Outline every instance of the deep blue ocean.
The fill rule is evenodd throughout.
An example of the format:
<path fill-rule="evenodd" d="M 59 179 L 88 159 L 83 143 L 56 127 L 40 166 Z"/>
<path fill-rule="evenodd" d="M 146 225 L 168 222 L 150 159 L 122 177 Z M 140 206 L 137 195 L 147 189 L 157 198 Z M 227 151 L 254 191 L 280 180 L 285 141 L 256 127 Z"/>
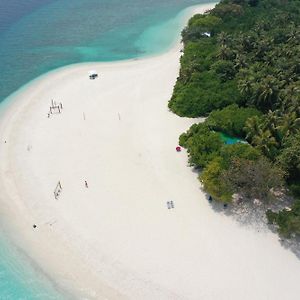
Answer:
<path fill-rule="evenodd" d="M 0 102 L 22 86 L 40 75 L 56 68 L 75 63 L 94 61 L 109 61 L 133 58 L 162 52 L 168 48 L 177 37 L 180 30 L 180 21 L 176 22 L 181 16 L 182 11 L 189 6 L 202 3 L 215 2 L 211 0 L 0 0 Z M 33 299 L 66 299 L 54 286 L 49 279 L 36 269 L 26 257 L 13 245 L 5 234 L 4 230 L 0 228 L 0 300 Z"/>

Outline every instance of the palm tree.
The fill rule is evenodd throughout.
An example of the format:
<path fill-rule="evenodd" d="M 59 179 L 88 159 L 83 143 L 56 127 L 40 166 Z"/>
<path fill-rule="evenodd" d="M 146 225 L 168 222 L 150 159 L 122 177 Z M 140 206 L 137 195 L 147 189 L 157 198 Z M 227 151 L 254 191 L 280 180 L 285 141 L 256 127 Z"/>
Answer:
<path fill-rule="evenodd" d="M 228 43 L 230 40 L 230 36 L 226 33 L 222 31 L 219 35 L 218 33 L 217 40 L 221 47 L 224 46 L 228 45 Z"/>
<path fill-rule="evenodd" d="M 256 146 L 256 148 L 260 150 L 264 155 L 271 159 L 274 157 L 274 153 L 276 149 L 278 146 L 278 144 L 276 140 L 272 134 L 271 134 L 270 130 L 266 130 L 264 131 L 260 129 L 259 132 L 259 134 L 254 136 L 252 143 L 252 144 Z"/>
<path fill-rule="evenodd" d="M 290 43 L 294 43 L 299 44 L 300 36 L 300 31 L 294 24 L 290 26 L 289 27 L 287 31 L 287 39 L 288 37 L 287 41 Z"/>
<path fill-rule="evenodd" d="M 262 109 L 262 110 L 266 110 L 272 108 L 276 106 L 280 96 L 279 92 L 281 83 L 273 76 L 269 75 L 264 78 L 262 78 L 260 82 L 257 85 L 254 102 L 256 106 Z"/>
<path fill-rule="evenodd" d="M 264 39 L 260 41 L 256 46 L 255 52 L 255 56 L 257 60 L 263 60 L 263 59 L 265 56 L 270 47 L 270 43 L 273 43 L 273 40 L 270 40 Z"/>
<path fill-rule="evenodd" d="M 244 130 L 246 133 L 246 140 L 252 142 L 255 136 L 259 135 L 262 128 L 262 124 L 261 120 L 258 116 L 254 116 L 254 117 L 249 118 L 246 122 L 244 129 Z"/>
<path fill-rule="evenodd" d="M 281 92 L 281 98 L 283 99 L 282 104 L 281 110 L 285 113 L 297 112 L 296 113 L 298 118 L 299 116 L 300 118 L 300 81 L 297 81 L 290 84 L 284 88 Z"/>
<path fill-rule="evenodd" d="M 250 99 L 253 97 L 254 89 L 257 79 L 256 80 L 256 75 L 255 71 L 253 72 L 252 68 L 250 69 L 244 68 L 246 69 L 240 69 L 239 74 L 240 75 L 238 75 L 240 79 L 238 82 L 238 89 L 242 96 L 246 98 L 246 99 Z"/>
<path fill-rule="evenodd" d="M 236 70 L 240 70 L 239 69 L 247 67 L 246 57 L 244 55 L 237 53 L 235 59 L 234 64 L 235 62 L 234 66 Z"/>
<path fill-rule="evenodd" d="M 300 131 L 300 118 L 298 117 L 297 116 L 296 112 L 292 112 L 284 115 L 283 116 L 280 121 L 280 125 L 278 127 L 282 140 L 283 139 L 287 137 Z"/>
<path fill-rule="evenodd" d="M 250 99 L 253 93 L 253 82 L 247 79 L 243 79 L 238 81 L 238 89 L 242 96 L 246 98 L 246 99 Z"/>
<path fill-rule="evenodd" d="M 248 53 L 251 52 L 254 47 L 255 43 L 255 38 L 253 36 L 249 35 L 245 36 L 247 35 L 242 35 L 241 37 L 241 41 L 240 41 L 244 51 Z"/>
<path fill-rule="evenodd" d="M 272 135 L 276 140 L 279 146 L 281 143 L 282 139 L 278 129 L 281 117 L 281 111 L 279 110 L 271 111 L 270 109 L 268 113 L 265 117 L 264 128 L 265 129 L 269 130 Z"/>
<path fill-rule="evenodd" d="M 217 57 L 222 60 L 227 60 L 231 58 L 232 58 L 233 54 L 233 53 L 227 45 L 221 45 L 217 54 Z"/>
<path fill-rule="evenodd" d="M 287 107 L 287 112 L 290 113 L 294 112 L 296 115 L 298 119 L 300 116 L 300 98 L 298 94 L 297 97 L 291 97 L 290 102 L 290 104 L 288 108 Z"/>

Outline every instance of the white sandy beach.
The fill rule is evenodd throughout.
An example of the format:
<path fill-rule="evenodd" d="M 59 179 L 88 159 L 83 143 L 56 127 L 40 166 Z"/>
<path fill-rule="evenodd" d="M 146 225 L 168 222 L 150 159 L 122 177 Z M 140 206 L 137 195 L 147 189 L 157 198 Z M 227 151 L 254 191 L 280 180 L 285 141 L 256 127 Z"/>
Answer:
<path fill-rule="evenodd" d="M 187 165 L 187 156 L 185 152 L 177 153 L 175 149 L 179 135 L 195 123 L 194 119 L 180 118 L 168 111 L 167 102 L 170 98 L 179 70 L 180 45 L 176 44 L 169 52 L 155 57 L 112 63 L 95 63 L 74 65 L 49 73 L 31 84 L 16 95 L 0 116 L 0 162 L 1 216 L 18 246 L 48 275 L 60 286 L 80 299 L 95 299 L 174 300 L 178 299 L 251 300 L 299 299 L 300 262 L 294 254 L 280 245 L 277 235 L 267 231 L 244 227 L 229 217 L 212 209 L 200 188 L 197 176 Z M 63 104 L 62 113 L 47 117 L 52 99 Z M 56 201 L 53 192 L 59 180 L 62 185 L 62 192 Z M 88 70 L 97 70 L 100 76 L 95 80 L 88 80 Z M 196 8 L 200 13 L 213 5 L 203 5 Z M 172 200 L 176 208 L 168 210 L 166 202 Z"/>

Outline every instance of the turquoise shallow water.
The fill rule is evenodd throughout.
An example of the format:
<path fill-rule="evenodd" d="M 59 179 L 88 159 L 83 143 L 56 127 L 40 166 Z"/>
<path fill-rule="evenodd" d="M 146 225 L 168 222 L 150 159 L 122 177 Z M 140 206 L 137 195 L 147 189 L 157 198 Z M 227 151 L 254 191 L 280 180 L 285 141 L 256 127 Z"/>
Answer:
<path fill-rule="evenodd" d="M 50 280 L 32 265 L 30 260 L 18 249 L 13 245 L 2 230 L 0 230 L 1 237 L 0 240 L 0 299 L 3 300 L 17 299 L 28 300 L 34 299 L 57 300 L 62 300 L 68 297 L 64 296 L 55 288 Z"/>
<path fill-rule="evenodd" d="M 239 138 L 227 135 L 227 134 L 221 132 L 220 135 L 221 138 L 224 143 L 229 145 L 239 143 L 245 143 L 245 141 Z"/>
<path fill-rule="evenodd" d="M 108 61 L 132 58 L 144 55 L 156 53 L 164 50 L 174 38 L 179 28 L 167 22 L 172 19 L 181 11 L 188 6 L 211 1 L 205 0 L 125 0 L 58 0 L 54 1 L 46 0 L 27 0 L 34 7 L 22 16 L 11 16 L 5 24 L 0 22 L 0 68 L 1 72 L 0 83 L 0 101 L 24 84 L 36 77 L 50 70 L 73 63 L 93 61 Z M 0 17 L 9 15 L 3 2 L 17 2 L 11 9 L 18 10 L 18 3 L 23 3 L 21 9 L 25 9 L 23 0 L 2 0 L 0 6 Z"/>
<path fill-rule="evenodd" d="M 166 50 L 176 39 L 181 28 L 183 12 L 184 8 L 192 5 L 215 1 L 202 0 L 39 0 L 0 0 L 0 102 L 17 89 L 38 76 L 56 68 L 75 63 L 94 61 L 109 61 L 132 58 L 159 53 Z M 13 245 L 0 226 L 0 300 L 30 299 L 66 299 L 66 297 L 53 286 L 50 280 L 34 267 L 27 258 Z"/>

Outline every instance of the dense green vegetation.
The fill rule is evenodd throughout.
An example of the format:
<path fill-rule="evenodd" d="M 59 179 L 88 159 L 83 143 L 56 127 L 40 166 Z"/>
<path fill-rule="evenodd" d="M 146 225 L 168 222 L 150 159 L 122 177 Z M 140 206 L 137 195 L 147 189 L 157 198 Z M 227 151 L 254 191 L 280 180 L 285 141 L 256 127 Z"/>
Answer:
<path fill-rule="evenodd" d="M 236 137 L 245 138 L 247 134 L 245 130 L 245 124 L 248 119 L 257 116 L 261 116 L 261 113 L 257 109 L 253 108 L 243 108 L 239 107 L 235 104 L 228 106 L 221 110 L 216 110 L 211 112 L 206 122 L 210 128 L 214 130 L 223 132 L 229 135 L 236 136 Z"/>
<path fill-rule="evenodd" d="M 277 213 L 275 213 L 270 210 L 267 211 L 267 216 L 270 223 L 278 225 L 279 229 L 278 228 L 279 233 L 288 238 L 292 235 L 299 235 L 300 233 L 300 201 L 296 201 L 292 207 L 291 209 L 284 209 L 281 211 Z"/>
<path fill-rule="evenodd" d="M 178 115 L 191 117 L 208 116 L 204 124 L 196 124 L 180 137 L 180 144 L 188 150 L 190 165 L 202 170 L 200 178 L 206 191 L 217 200 L 228 203 L 233 201 L 233 195 L 237 193 L 242 200 L 250 202 L 256 199 L 263 203 L 274 201 L 289 190 L 294 193 L 295 201 L 290 210 L 286 210 L 276 213 L 269 210 L 267 214 L 270 222 L 278 225 L 280 233 L 288 236 L 293 233 L 300 234 L 300 200 L 297 200 L 300 195 L 300 15 L 300 2 L 296 0 L 223 0 L 212 10 L 206 14 L 194 16 L 182 33 L 182 39 L 184 43 L 184 54 L 181 59 L 181 69 L 172 97 L 169 102 L 169 108 Z M 227 145 L 223 143 L 218 132 L 245 139 L 249 144 Z"/>

